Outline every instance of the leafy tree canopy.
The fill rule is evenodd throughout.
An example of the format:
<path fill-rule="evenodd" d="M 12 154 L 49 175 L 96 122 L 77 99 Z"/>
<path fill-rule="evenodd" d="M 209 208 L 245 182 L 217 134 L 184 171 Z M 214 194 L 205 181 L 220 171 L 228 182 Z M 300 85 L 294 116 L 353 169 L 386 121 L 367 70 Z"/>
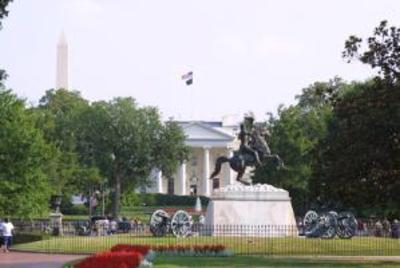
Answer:
<path fill-rule="evenodd" d="M 2 25 L 1 20 L 8 15 L 8 10 L 6 9 L 8 4 L 13 1 L 11 0 L 0 0 L 0 29 L 1 31 Z"/>
<path fill-rule="evenodd" d="M 0 215 L 18 216 L 23 218 L 37 216 L 47 211 L 49 198 L 52 190 L 46 170 L 53 158 L 55 150 L 46 143 L 41 132 L 35 126 L 33 118 L 30 114 L 26 112 L 25 103 L 9 91 L 2 88 L 0 91 L 0 181 Z"/>
<path fill-rule="evenodd" d="M 162 124 L 157 108 L 151 107 L 139 107 L 133 98 L 116 98 L 108 102 L 104 101 L 93 103 L 83 116 L 85 124 L 80 132 L 80 151 L 85 151 L 84 156 L 87 162 L 94 162 L 101 172 L 102 176 L 108 180 L 113 192 L 113 213 L 116 217 L 119 212 L 121 192 L 125 190 L 133 191 L 137 186 L 146 185 L 152 168 L 158 167 L 167 175 L 172 173 L 177 167 L 179 160 L 186 157 L 187 150 L 184 144 L 184 136 L 181 129 L 174 123 L 170 122 Z"/>
<path fill-rule="evenodd" d="M 341 79 L 337 77 L 327 82 L 317 82 L 302 90 L 302 94 L 296 96 L 298 104 L 287 107 L 280 106 L 277 117 L 270 115 L 267 124 L 271 136 L 268 141 L 272 152 L 277 154 L 282 158 L 285 163 L 286 169 L 282 170 L 275 169 L 272 164 L 267 162 L 255 170 L 253 181 L 258 182 L 266 182 L 281 187 L 290 191 L 296 211 L 303 213 L 308 201 L 309 182 L 312 174 L 312 165 L 315 160 L 315 149 L 318 144 L 327 134 L 327 126 L 332 114 L 333 105 L 340 96 L 346 85 Z"/>
<path fill-rule="evenodd" d="M 346 93 L 341 101 L 335 106 L 328 134 L 321 144 L 312 184 L 312 192 L 322 197 L 326 200 L 333 200 L 338 201 L 349 207 L 364 208 L 369 207 L 394 208 L 399 204 L 400 178 L 400 88 L 394 88 L 383 82 L 374 80 L 369 82 L 353 84 L 353 88 Z"/>
<path fill-rule="evenodd" d="M 80 92 L 69 91 L 62 89 L 57 90 L 48 90 L 40 100 L 37 108 L 32 109 L 36 117 L 37 126 L 43 131 L 47 142 L 55 145 L 57 149 L 58 153 L 54 160 L 54 167 L 49 175 L 52 179 L 57 192 L 68 196 L 72 194 L 83 190 L 81 187 L 88 178 L 92 178 L 91 174 L 98 174 L 93 168 L 86 166 L 80 162 L 80 155 L 78 151 L 78 134 L 81 123 L 81 115 L 89 106 L 88 102 L 80 96 Z M 98 175 L 93 176 L 98 177 Z"/>
<path fill-rule="evenodd" d="M 387 82 L 391 84 L 399 82 L 400 74 L 400 29 L 393 26 L 389 27 L 387 21 L 384 20 L 374 29 L 373 36 L 367 38 L 367 47 L 363 49 L 362 48 L 363 39 L 353 35 L 348 38 L 345 43 L 345 49 L 343 52 L 343 57 L 348 59 L 349 62 L 355 58 L 363 63 L 370 65 L 373 68 L 378 68 L 379 72 Z"/>
<path fill-rule="evenodd" d="M 1 20 L 8 15 L 8 12 L 6 8 L 9 3 L 13 1 L 11 0 L 0 0 L 0 31 L 2 28 L 2 24 Z M 0 69 L 0 88 L 4 86 L 2 82 L 2 81 L 6 79 L 7 76 L 5 71 Z"/>

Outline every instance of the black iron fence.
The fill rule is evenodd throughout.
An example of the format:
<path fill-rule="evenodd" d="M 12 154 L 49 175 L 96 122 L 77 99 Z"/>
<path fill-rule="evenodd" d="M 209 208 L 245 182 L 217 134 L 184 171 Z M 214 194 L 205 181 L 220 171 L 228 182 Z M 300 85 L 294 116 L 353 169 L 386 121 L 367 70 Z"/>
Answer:
<path fill-rule="evenodd" d="M 364 256 L 373 255 L 387 256 L 400 255 L 400 239 L 396 238 L 394 234 L 389 233 L 379 237 L 360 232 L 350 239 L 342 239 L 335 237 L 331 239 L 311 238 L 306 238 L 300 226 L 244 225 L 217 225 L 211 226 L 194 223 L 186 237 L 176 237 L 170 232 L 161 237 L 155 237 L 150 231 L 149 225 L 143 224 L 118 224 L 118 228 L 112 230 L 107 226 L 96 225 L 90 226 L 84 222 L 64 222 L 57 232 L 57 236 L 53 235 L 55 227 L 45 222 L 40 223 L 16 224 L 16 234 L 48 233 L 44 240 L 14 244 L 14 249 L 21 250 L 60 253 L 92 253 L 107 250 L 117 244 L 133 244 L 148 245 L 155 248 L 159 246 L 167 246 L 173 248 L 181 246 L 192 246 L 223 245 L 237 254 L 252 255 L 342 255 Z"/>

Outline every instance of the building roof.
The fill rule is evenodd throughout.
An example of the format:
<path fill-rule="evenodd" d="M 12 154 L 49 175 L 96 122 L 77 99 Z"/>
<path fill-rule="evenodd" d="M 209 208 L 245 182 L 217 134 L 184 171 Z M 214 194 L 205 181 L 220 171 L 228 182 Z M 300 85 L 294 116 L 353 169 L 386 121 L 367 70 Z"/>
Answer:
<path fill-rule="evenodd" d="M 181 126 L 186 136 L 186 144 L 193 147 L 202 147 L 206 146 L 215 147 L 226 147 L 230 145 L 236 138 L 236 132 L 238 128 L 237 126 L 223 126 L 222 122 L 216 121 L 178 121 L 177 123 Z"/>

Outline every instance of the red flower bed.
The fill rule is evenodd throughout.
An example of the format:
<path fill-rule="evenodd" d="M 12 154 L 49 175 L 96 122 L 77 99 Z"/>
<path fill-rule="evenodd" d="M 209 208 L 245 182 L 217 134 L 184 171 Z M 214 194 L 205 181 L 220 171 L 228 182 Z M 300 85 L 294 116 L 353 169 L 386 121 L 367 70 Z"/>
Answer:
<path fill-rule="evenodd" d="M 142 259 L 142 255 L 138 252 L 131 251 L 111 252 L 108 251 L 96 254 L 95 254 L 85 259 L 79 263 L 74 266 L 74 268 L 94 268 L 98 267 L 111 268 L 133 268 L 139 266 Z"/>
<path fill-rule="evenodd" d="M 141 253 L 143 256 L 147 255 L 150 249 L 151 249 L 150 246 L 142 245 L 134 245 L 120 244 L 116 244 L 118 245 L 114 245 L 111 249 L 111 252 L 129 252 L 133 251 Z"/>

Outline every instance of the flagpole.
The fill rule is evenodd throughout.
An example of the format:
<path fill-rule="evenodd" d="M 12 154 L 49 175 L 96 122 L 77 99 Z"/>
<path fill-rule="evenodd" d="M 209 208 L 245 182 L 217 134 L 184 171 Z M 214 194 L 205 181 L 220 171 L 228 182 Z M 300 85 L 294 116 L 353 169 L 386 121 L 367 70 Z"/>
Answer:
<path fill-rule="evenodd" d="M 194 106 L 193 99 L 193 85 L 191 85 L 191 87 L 189 89 L 189 97 L 190 113 L 190 118 L 191 116 L 190 120 L 192 121 L 195 121 L 193 113 Z"/>

